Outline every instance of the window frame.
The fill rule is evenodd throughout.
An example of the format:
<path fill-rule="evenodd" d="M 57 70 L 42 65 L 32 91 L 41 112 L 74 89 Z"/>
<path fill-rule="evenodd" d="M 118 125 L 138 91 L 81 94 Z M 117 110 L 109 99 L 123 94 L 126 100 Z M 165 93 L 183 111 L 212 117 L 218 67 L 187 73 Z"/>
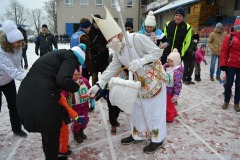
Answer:
<path fill-rule="evenodd" d="M 115 5 L 115 0 L 111 0 L 111 8 L 116 8 Z"/>
<path fill-rule="evenodd" d="M 133 0 L 125 0 L 126 6 L 128 8 L 133 8 Z M 132 4 L 128 5 L 128 1 L 132 2 L 130 3 Z"/>
<path fill-rule="evenodd" d="M 80 6 L 83 7 L 88 7 L 89 5 L 89 1 L 87 0 L 80 0 Z M 86 3 L 82 3 L 82 1 L 86 1 Z"/>
<path fill-rule="evenodd" d="M 101 4 L 97 4 L 97 1 L 99 0 L 95 0 L 95 6 L 98 7 L 103 7 L 103 0 L 101 0 Z"/>
<path fill-rule="evenodd" d="M 67 7 L 73 7 L 73 0 L 64 0 L 64 6 Z M 66 1 L 72 1 L 67 3 L 66 2 Z"/>

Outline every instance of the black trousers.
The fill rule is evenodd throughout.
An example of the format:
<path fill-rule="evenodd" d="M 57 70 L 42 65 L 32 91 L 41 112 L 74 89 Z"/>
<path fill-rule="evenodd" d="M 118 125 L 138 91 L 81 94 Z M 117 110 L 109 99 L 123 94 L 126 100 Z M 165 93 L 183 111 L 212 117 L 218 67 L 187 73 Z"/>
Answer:
<path fill-rule="evenodd" d="M 184 66 L 183 81 L 183 82 L 187 81 L 189 82 L 193 79 L 191 78 L 194 68 L 194 59 L 183 59 Z"/>
<path fill-rule="evenodd" d="M 59 132 L 54 134 L 49 134 L 43 133 L 41 134 L 42 138 L 42 143 L 43 149 L 46 159 L 47 160 L 58 160 L 59 143 L 60 135 L 60 129 L 59 127 Z"/>
<path fill-rule="evenodd" d="M 82 76 L 88 79 L 88 81 L 91 75 L 89 73 L 87 68 L 82 68 Z"/>
<path fill-rule="evenodd" d="M 107 100 L 107 102 L 109 110 L 109 119 L 110 123 L 112 126 L 116 126 L 117 124 L 117 119 L 119 116 L 119 114 L 121 110 L 116 106 L 112 106 L 109 100 Z"/>
<path fill-rule="evenodd" d="M 11 124 L 12 130 L 16 132 L 21 130 L 21 127 L 20 118 L 17 112 L 16 103 L 16 88 L 15 81 L 13 80 L 6 85 L 0 86 L 0 91 L 2 96 L 2 92 L 5 95 L 8 106 L 10 118 L 10 122 Z M 2 104 L 2 98 L 1 101 L 0 105 L 3 105 Z M 0 107 L 1 109 L 1 106 Z"/>
<path fill-rule="evenodd" d="M 24 67 L 23 65 L 23 61 L 22 64 L 22 68 L 25 67 L 23 68 L 28 68 L 28 62 L 26 53 L 26 49 L 23 49 L 22 55 L 24 63 Z"/>

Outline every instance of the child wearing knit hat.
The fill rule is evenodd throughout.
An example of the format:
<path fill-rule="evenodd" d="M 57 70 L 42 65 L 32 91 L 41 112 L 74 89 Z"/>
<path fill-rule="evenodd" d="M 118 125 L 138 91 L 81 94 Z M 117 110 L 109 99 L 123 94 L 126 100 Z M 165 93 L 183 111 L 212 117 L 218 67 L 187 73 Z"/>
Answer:
<path fill-rule="evenodd" d="M 139 32 L 139 33 L 144 34 L 150 38 L 157 46 L 161 46 L 159 47 L 163 49 L 165 48 L 169 45 L 167 41 L 167 39 L 162 30 L 158 29 L 157 28 L 156 21 L 153 11 L 150 11 L 147 16 L 140 31 Z"/>
<path fill-rule="evenodd" d="M 204 57 L 206 53 L 205 51 L 206 49 L 206 44 L 202 44 L 200 48 L 198 48 L 198 50 L 196 52 L 195 57 L 195 61 L 194 65 L 195 69 L 195 81 L 199 81 L 197 82 L 201 81 L 201 76 L 200 78 L 201 74 L 201 68 L 200 64 L 202 61 L 206 64 L 204 65 L 207 65 L 206 59 Z"/>
<path fill-rule="evenodd" d="M 183 68 L 181 64 L 181 58 L 179 53 L 177 49 L 175 49 L 177 48 L 173 49 L 173 53 L 172 51 L 167 58 L 168 63 L 164 64 L 164 69 L 165 67 L 168 78 L 168 82 L 166 83 L 167 89 L 167 102 L 166 119 L 167 123 L 171 123 L 174 121 L 174 117 L 178 116 L 177 109 L 176 111 L 175 104 L 179 97 L 182 87 Z"/>

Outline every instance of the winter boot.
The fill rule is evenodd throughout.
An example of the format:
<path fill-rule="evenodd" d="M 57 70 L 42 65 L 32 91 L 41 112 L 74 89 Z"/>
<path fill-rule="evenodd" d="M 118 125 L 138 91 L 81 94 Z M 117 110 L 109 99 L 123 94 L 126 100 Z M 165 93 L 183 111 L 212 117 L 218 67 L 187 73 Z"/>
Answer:
<path fill-rule="evenodd" d="M 236 112 L 240 112 L 240 109 L 239 104 L 234 104 L 234 108 Z"/>
<path fill-rule="evenodd" d="M 149 154 L 153 153 L 159 148 L 163 147 L 163 141 L 159 143 L 155 143 L 151 142 L 148 146 L 145 146 L 143 150 L 145 154 L 146 153 Z"/>
<path fill-rule="evenodd" d="M 227 109 L 229 104 L 230 103 L 226 103 L 226 102 L 222 105 L 222 109 Z"/>
<path fill-rule="evenodd" d="M 112 126 L 111 130 L 111 134 L 114 135 L 116 135 L 116 126 Z"/>
<path fill-rule="evenodd" d="M 74 140 L 78 143 L 82 143 L 83 142 L 83 138 L 81 137 L 79 133 L 74 133 Z"/>
<path fill-rule="evenodd" d="M 20 130 L 18 131 L 13 131 L 14 134 L 21 137 L 26 138 L 27 136 L 27 135 L 24 131 Z"/>
<path fill-rule="evenodd" d="M 67 160 L 69 158 L 65 155 L 60 155 L 62 156 L 58 156 L 58 160 Z"/>
<path fill-rule="evenodd" d="M 216 77 L 216 80 L 221 81 L 223 80 L 219 77 Z"/>
<path fill-rule="evenodd" d="M 129 144 L 142 142 L 142 140 L 135 140 L 131 137 L 133 136 L 131 135 L 128 137 L 124 138 L 121 140 L 121 144 L 125 145 L 129 145 Z"/>
<path fill-rule="evenodd" d="M 79 133 L 80 137 L 84 139 L 87 139 L 87 137 L 84 133 L 82 129 L 79 131 Z"/>
<path fill-rule="evenodd" d="M 68 151 L 64 153 L 60 152 L 59 151 L 59 155 L 71 155 L 72 153 L 72 151 L 68 149 Z"/>

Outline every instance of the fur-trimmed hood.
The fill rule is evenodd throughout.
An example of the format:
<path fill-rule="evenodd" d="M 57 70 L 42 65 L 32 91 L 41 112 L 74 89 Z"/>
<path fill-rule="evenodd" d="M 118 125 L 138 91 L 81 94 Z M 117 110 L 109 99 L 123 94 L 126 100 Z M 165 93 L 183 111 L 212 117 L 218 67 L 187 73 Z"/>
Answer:
<path fill-rule="evenodd" d="M 0 43 L 1 47 L 4 51 L 8 53 L 12 53 L 13 54 L 14 53 L 14 49 L 12 45 L 12 44 L 7 41 L 6 34 L 5 33 L 1 33 L 0 36 Z M 26 44 L 23 40 L 23 44 L 22 48 L 23 48 L 27 45 Z"/>

